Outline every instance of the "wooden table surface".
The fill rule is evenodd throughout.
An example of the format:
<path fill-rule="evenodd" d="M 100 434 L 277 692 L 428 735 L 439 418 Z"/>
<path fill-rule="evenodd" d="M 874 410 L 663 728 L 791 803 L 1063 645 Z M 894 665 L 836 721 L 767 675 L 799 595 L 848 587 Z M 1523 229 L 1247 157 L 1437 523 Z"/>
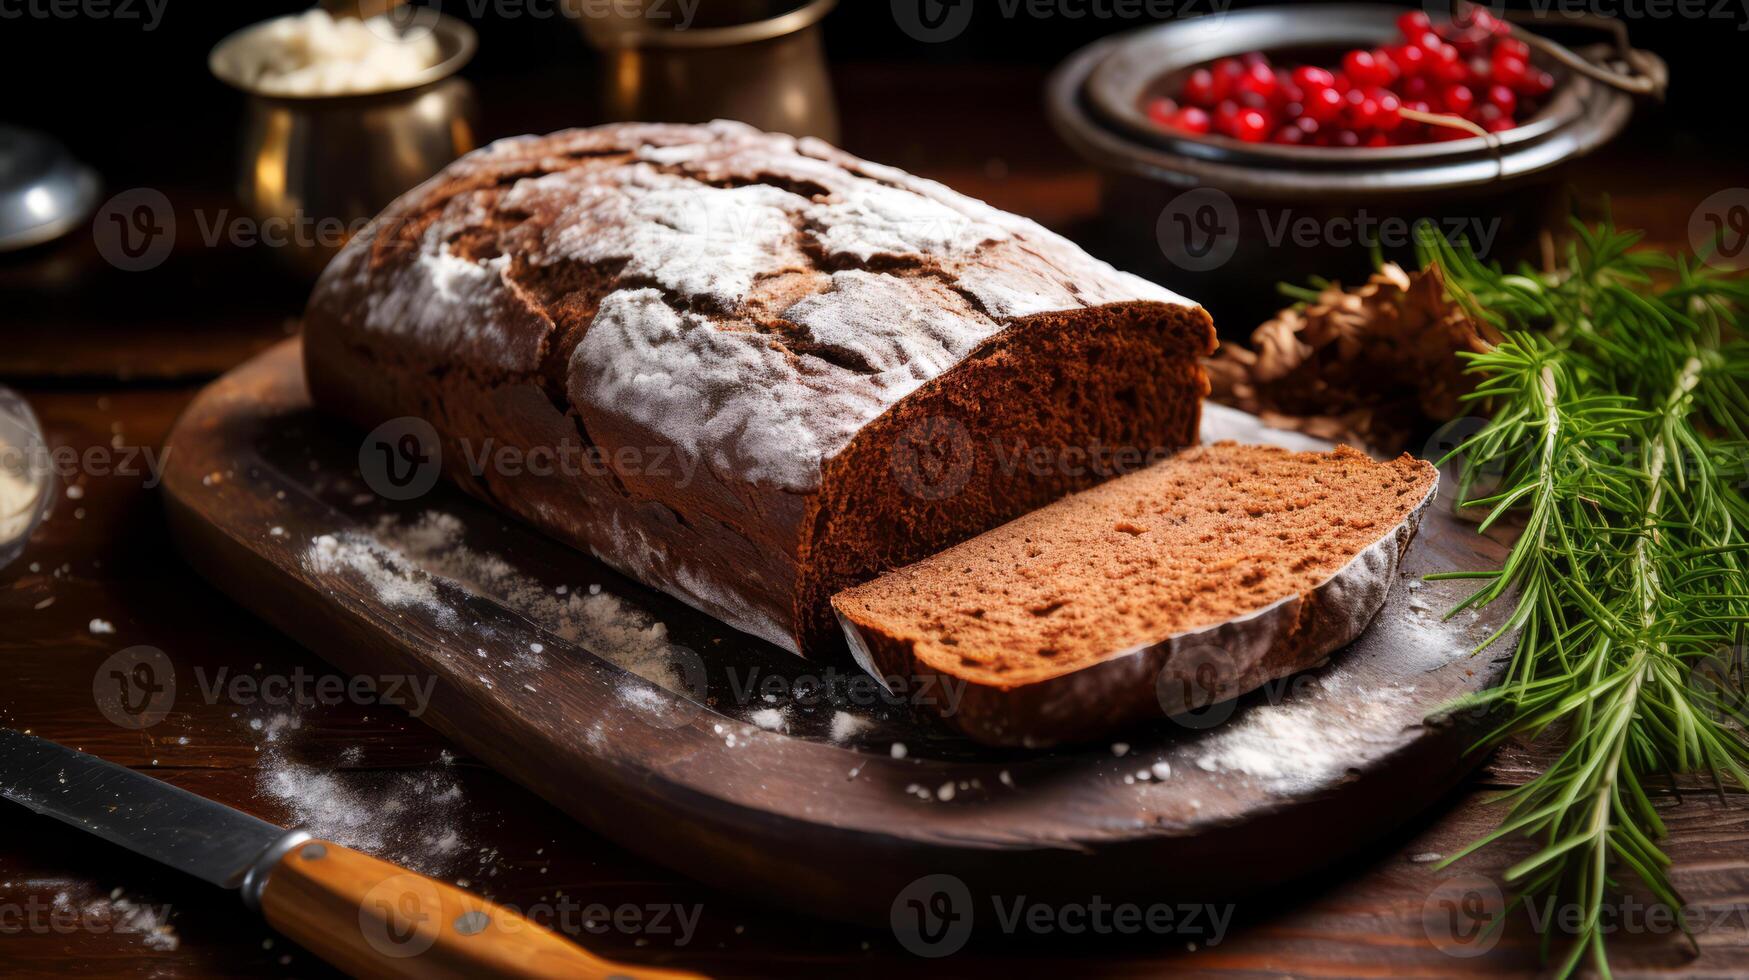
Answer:
<path fill-rule="evenodd" d="M 1488 830 L 1500 814 L 1488 798 L 1532 773 L 1540 750 L 1511 745 L 1435 809 L 1338 870 L 1232 907 L 1230 925 L 1217 937 L 1201 930 L 1139 937 L 1006 935 L 986 924 L 961 953 L 933 961 L 911 956 L 890 932 L 831 925 L 761 906 L 758 896 L 713 891 L 593 836 L 523 789 L 461 755 L 399 707 L 360 701 L 278 705 L 230 680 L 317 679 L 334 671 L 235 606 L 185 568 L 168 540 L 151 472 L 165 432 L 203 380 L 287 333 L 302 293 L 260 252 L 193 247 L 152 273 L 127 275 L 93 265 L 90 244 L 73 240 L 50 256 L 0 267 L 0 378 L 27 394 L 45 423 L 50 446 L 73 448 L 82 460 L 22 559 L 0 572 L 0 721 L 131 766 L 277 822 L 301 822 L 529 910 L 545 910 L 606 956 L 727 976 L 1074 974 L 1135 976 L 1182 972 L 1240 975 L 1377 976 L 1521 975 L 1537 972 L 1539 939 L 1560 918 L 1519 913 L 1484 956 L 1441 930 L 1444 901 L 1480 891 L 1527 848 L 1514 842 L 1439 871 L 1435 861 Z M 282 941 L 229 896 L 10 806 L 0 810 L 0 973 L 179 977 L 329 975 L 321 962 Z M 1038 121 L 1036 72 L 932 74 L 867 69 L 840 72 L 848 149 L 926 174 L 1072 234 L 1097 208 L 1097 182 Z M 1697 911 L 1699 955 L 1639 898 L 1619 904 L 1614 963 L 1618 974 L 1749 974 L 1749 799 L 1692 785 L 1656 794 L 1669 825 L 1674 881 Z M 1578 178 L 1586 192 L 1610 191 L 1617 219 L 1671 243 L 1685 240 L 1687 216 L 1708 192 L 1731 185 L 1729 162 L 1688 156 L 1674 162 L 1630 146 L 1588 162 Z M 163 649 L 175 665 L 179 695 L 162 723 L 134 731 L 106 721 L 92 694 L 102 661 L 137 643 Z M 505 110 L 493 132 L 554 128 L 573 120 Z M 178 200 L 225 204 L 213 188 L 188 188 Z M 1003 101 L 1004 111 L 966 111 Z"/>

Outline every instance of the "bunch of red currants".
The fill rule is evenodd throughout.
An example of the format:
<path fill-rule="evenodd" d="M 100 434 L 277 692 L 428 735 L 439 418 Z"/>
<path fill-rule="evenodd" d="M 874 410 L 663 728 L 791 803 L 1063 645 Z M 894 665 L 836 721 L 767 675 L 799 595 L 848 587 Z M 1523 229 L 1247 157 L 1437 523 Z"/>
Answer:
<path fill-rule="evenodd" d="M 1509 26 L 1479 6 L 1469 6 L 1450 22 L 1435 25 L 1424 11 L 1407 11 L 1396 20 L 1404 43 L 1347 52 L 1333 70 L 1311 65 L 1276 66 L 1261 51 L 1219 60 L 1192 70 L 1176 98 L 1155 98 L 1147 106 L 1149 118 L 1166 129 L 1191 135 L 1218 134 L 1248 142 L 1337 147 L 1378 147 L 1467 138 L 1475 134 L 1462 126 L 1417 121 L 1401 114 L 1406 109 L 1424 114 L 1460 117 L 1491 133 L 1504 132 L 1533 114 L 1555 85 L 1552 75 L 1531 65 L 1529 46 L 1510 36 Z"/>

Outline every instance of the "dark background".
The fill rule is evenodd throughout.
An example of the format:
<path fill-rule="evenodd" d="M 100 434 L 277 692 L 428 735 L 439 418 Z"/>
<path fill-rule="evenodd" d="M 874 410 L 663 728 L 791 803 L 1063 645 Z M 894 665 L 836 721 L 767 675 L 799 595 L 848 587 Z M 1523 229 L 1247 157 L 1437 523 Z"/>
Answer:
<path fill-rule="evenodd" d="M 213 44 L 237 27 L 309 6 L 307 0 L 165 0 L 161 22 L 148 32 L 140 19 L 32 16 L 55 0 L 0 0 L 0 120 L 50 131 L 101 170 L 110 186 L 226 180 L 241 98 L 209 76 L 204 61 Z M 1744 57 L 1749 54 L 1749 0 L 1682 0 L 1726 13 L 1727 18 L 1637 17 L 1629 21 L 1635 44 L 1656 51 L 1672 65 L 1670 103 L 1639 113 L 1630 138 L 1668 146 L 1672 153 L 1731 154 L 1749 145 L 1739 104 Z M 1088 41 L 1151 21 L 1107 16 L 1032 18 L 1021 4 L 1015 17 L 1005 17 L 999 0 L 977 0 L 971 27 L 952 42 L 923 45 L 897 28 L 890 0 L 844 0 L 825 22 L 829 56 L 836 63 L 1035 66 L 1042 72 Z M 560 0 L 444 0 L 439 8 L 473 23 L 481 37 L 480 53 L 464 74 L 479 83 L 527 85 L 531 92 L 576 93 L 576 124 L 594 123 L 594 56 L 574 24 L 554 13 Z M 1642 10 L 1647 0 L 1582 0 L 1590 8 Z M 1063 0 L 1070 7 L 1107 11 L 1112 0 Z M 1215 0 L 1182 0 L 1180 9 L 1204 13 Z M 1039 92 L 1021 88 L 1010 97 L 1037 104 Z M 1576 43 L 1595 37 L 1587 31 L 1555 34 Z M 112 4 L 128 3 L 143 18 L 144 0 L 106 0 Z M 1040 118 L 1039 140 L 1055 140 Z M 488 115 L 487 135 L 503 134 Z M 1535 0 L 1543 6 L 1581 0 Z M 707 8 L 725 0 L 701 0 Z M 1261 5 L 1235 0 L 1234 7 Z"/>

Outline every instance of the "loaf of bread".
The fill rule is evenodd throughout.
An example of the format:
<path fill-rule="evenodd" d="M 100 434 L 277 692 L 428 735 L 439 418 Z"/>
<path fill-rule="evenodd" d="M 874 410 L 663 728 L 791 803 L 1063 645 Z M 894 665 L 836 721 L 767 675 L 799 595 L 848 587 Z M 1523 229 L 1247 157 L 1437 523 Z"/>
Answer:
<path fill-rule="evenodd" d="M 841 593 L 832 600 L 859 662 L 876 677 L 926 678 L 957 695 L 930 702 L 950 723 L 986 743 L 1035 747 L 1101 736 L 1126 725 L 1209 707 L 1314 665 L 1360 635 L 1389 595 L 1400 561 L 1439 485 L 1435 467 L 1409 457 L 1379 463 L 1348 447 L 1318 454 L 1228 442 L 1195 449 L 1049 505 L 956 546 Z"/>
<path fill-rule="evenodd" d="M 439 435 L 444 470 L 466 490 L 737 628 L 798 652 L 842 647 L 828 600 L 833 593 L 1195 441 L 1214 329 L 1204 309 L 1149 282 L 1115 270 L 1044 228 L 895 169 L 861 160 L 828 146 L 721 122 L 698 126 L 625 124 L 501 141 L 467 156 L 398 200 L 350 242 L 322 275 L 307 309 L 304 356 L 315 403 L 365 428 L 408 415 L 428 421 Z"/>

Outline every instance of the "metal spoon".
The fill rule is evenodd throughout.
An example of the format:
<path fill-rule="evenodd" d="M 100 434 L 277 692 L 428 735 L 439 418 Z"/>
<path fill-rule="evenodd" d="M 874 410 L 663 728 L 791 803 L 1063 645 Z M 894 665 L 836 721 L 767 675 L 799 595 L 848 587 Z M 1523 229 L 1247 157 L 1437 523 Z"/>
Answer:
<path fill-rule="evenodd" d="M 61 143 L 42 133 L 0 124 L 0 252 L 24 248 L 60 237 L 83 221 L 95 207 L 101 184 L 95 172 L 72 157 Z"/>
<path fill-rule="evenodd" d="M 0 569 L 19 557 L 32 533 L 49 511 L 54 483 L 45 440 L 36 417 L 25 400 L 10 388 L 0 386 Z"/>

